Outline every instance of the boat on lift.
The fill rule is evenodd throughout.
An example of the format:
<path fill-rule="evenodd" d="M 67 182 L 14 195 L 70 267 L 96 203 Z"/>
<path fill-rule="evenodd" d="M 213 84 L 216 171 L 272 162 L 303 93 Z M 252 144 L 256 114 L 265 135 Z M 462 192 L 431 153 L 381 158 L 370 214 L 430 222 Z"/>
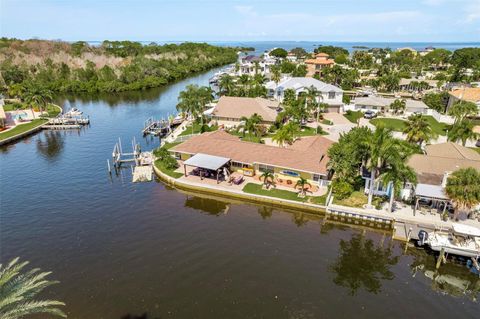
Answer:
<path fill-rule="evenodd" d="M 469 257 L 478 260 L 480 256 L 480 229 L 472 226 L 457 223 L 453 223 L 451 232 L 442 232 L 436 231 L 428 233 L 422 229 L 419 233 L 419 246 L 427 245 L 434 251 L 440 252 L 443 249 L 445 253 L 466 257 Z"/>
<path fill-rule="evenodd" d="M 71 117 L 80 116 L 84 113 L 78 109 L 79 108 L 74 107 L 72 108 L 63 115 L 66 117 Z"/>

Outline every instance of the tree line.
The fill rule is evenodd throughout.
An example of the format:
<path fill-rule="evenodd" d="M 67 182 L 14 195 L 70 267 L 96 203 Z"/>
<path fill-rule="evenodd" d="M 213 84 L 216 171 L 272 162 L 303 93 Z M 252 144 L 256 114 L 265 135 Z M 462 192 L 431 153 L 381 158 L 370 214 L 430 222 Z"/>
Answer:
<path fill-rule="evenodd" d="M 92 46 L 84 42 L 76 42 L 71 44 L 62 42 L 60 46 L 52 41 L 33 42 L 38 46 L 47 44 L 52 46 L 46 49 L 42 47 L 46 52 L 38 50 L 27 41 L 7 39 L 2 38 L 0 42 L 0 53 L 3 57 L 0 63 L 0 70 L 3 80 L 3 89 L 10 97 L 19 97 L 26 87 L 38 87 L 56 92 L 114 92 L 145 89 L 164 85 L 184 78 L 196 72 L 200 72 L 236 61 L 238 48 L 218 47 L 203 43 L 189 43 L 160 45 L 153 43 L 146 45 L 137 42 L 125 41 L 105 41 L 98 47 Z M 70 65 L 64 62 L 55 62 L 48 56 L 57 52 L 53 50 L 58 50 L 67 56 L 79 58 L 83 66 Z M 87 58 L 88 54 L 93 55 L 119 58 L 121 62 L 114 65 L 108 63 L 100 68 Z M 29 64 L 24 59 L 32 54 L 37 55 L 41 62 L 34 64 Z M 19 55 L 25 58 L 19 60 Z"/>

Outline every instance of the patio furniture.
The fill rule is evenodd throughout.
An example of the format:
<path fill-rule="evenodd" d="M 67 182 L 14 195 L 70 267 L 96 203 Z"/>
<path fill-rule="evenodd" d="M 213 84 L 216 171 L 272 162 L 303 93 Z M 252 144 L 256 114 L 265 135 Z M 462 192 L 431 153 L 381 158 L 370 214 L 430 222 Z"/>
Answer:
<path fill-rule="evenodd" d="M 236 185 L 240 185 L 244 180 L 243 176 L 238 176 L 238 177 L 234 179 L 233 183 Z"/>

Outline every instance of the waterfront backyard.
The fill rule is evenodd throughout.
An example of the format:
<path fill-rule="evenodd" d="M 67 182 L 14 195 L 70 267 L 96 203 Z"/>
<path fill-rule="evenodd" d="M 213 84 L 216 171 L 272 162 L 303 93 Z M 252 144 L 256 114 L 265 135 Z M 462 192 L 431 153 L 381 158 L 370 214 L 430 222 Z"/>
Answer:
<path fill-rule="evenodd" d="M 61 282 L 49 288 L 47 296 L 64 301 L 69 318 L 127 318 L 147 313 L 147 318 L 245 318 L 249 317 L 300 318 L 374 317 L 380 315 L 396 318 L 413 317 L 452 318 L 461 309 L 463 318 L 474 318 L 478 313 L 479 280 L 463 265 L 448 264 L 434 277 L 435 257 L 411 246 L 405 254 L 403 243 L 391 240 L 392 232 L 348 226 L 324 220 L 324 216 L 274 208 L 243 201 L 175 190 L 159 181 L 133 184 L 129 167 L 109 176 L 105 160 L 111 157 L 112 147 L 119 137 L 127 144 L 135 136 L 145 150 L 158 148 L 159 140 L 151 137 L 141 138 L 141 129 L 145 118 L 166 116 L 173 113 L 178 94 L 188 83 L 206 84 L 214 71 L 163 88 L 132 94 L 89 96 L 72 96 L 58 102 L 67 107 L 76 106 L 90 116 L 94 125 L 78 132 L 46 131 L 0 149 L 2 205 L 0 241 L 2 262 L 17 256 L 30 261 L 32 266 L 53 271 L 52 278 Z M 246 181 L 237 188 L 255 194 L 265 194 L 258 181 Z M 269 194 L 293 199 L 294 190 L 278 187 L 278 191 Z M 324 193 L 313 194 L 320 201 Z"/>

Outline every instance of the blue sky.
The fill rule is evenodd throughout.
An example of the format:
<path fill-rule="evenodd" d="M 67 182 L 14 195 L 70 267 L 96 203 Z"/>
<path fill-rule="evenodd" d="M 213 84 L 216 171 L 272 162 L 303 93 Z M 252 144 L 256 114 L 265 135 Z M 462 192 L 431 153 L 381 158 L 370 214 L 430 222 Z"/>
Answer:
<path fill-rule="evenodd" d="M 255 1 L 213 0 L 51 0 L 0 0 L 0 34 L 7 37 L 76 40 L 109 40 L 196 41 L 300 40 L 347 41 L 380 41 L 398 42 L 405 41 L 452 42 L 480 42 L 480 0 L 261 0 Z"/>

